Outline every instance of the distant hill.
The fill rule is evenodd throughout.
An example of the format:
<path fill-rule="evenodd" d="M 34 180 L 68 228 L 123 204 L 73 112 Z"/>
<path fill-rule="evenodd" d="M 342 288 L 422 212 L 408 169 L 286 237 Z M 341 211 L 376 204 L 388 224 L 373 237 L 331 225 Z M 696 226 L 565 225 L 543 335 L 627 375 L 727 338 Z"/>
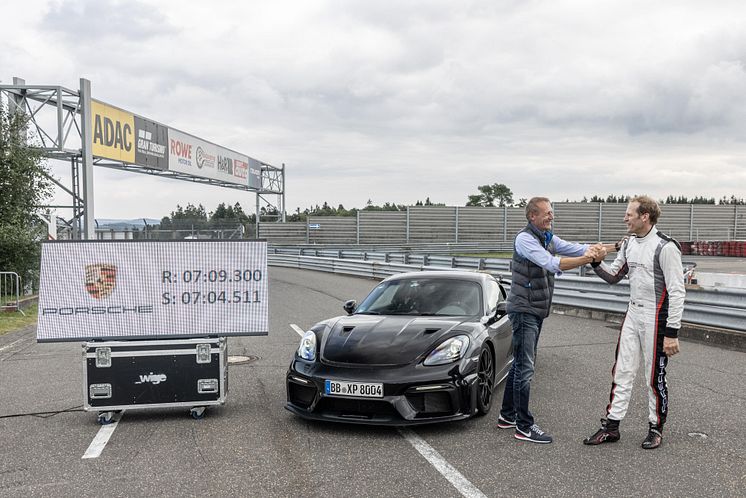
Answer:
<path fill-rule="evenodd" d="M 135 228 L 142 229 L 146 224 L 152 226 L 160 223 L 160 219 L 141 218 L 137 219 L 131 219 L 127 220 L 119 219 L 96 219 L 98 229 L 107 229 L 122 230 Z"/>

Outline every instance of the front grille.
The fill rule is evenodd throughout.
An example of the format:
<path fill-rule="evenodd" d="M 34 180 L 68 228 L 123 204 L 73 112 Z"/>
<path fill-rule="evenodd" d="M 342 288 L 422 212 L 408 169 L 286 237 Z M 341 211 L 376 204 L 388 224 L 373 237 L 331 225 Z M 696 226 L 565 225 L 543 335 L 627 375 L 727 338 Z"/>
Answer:
<path fill-rule="evenodd" d="M 314 400 L 317 391 L 314 386 L 305 386 L 292 382 L 288 382 L 288 396 L 291 403 L 304 408 L 308 408 Z"/>
<path fill-rule="evenodd" d="M 367 418 L 388 417 L 400 417 L 395 408 L 389 402 L 378 400 L 369 400 L 341 398 L 323 397 L 314 411 L 344 416 Z"/>
<path fill-rule="evenodd" d="M 406 398 L 409 403 L 418 413 L 417 417 L 426 416 L 436 416 L 449 415 L 453 413 L 453 407 L 451 401 L 451 397 L 449 392 L 439 392 L 415 393 L 407 393 Z"/>

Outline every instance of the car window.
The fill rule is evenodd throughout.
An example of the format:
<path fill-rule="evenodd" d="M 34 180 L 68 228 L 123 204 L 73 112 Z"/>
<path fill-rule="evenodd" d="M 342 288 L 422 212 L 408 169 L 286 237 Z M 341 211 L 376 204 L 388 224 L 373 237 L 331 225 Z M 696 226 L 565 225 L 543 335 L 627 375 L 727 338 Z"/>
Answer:
<path fill-rule="evenodd" d="M 402 314 L 443 316 L 456 315 L 474 315 L 482 313 L 482 298 L 481 287 L 477 282 L 447 278 L 425 278 L 415 279 L 395 280 L 383 283 L 377 287 L 365 298 L 355 312 L 358 313 Z"/>
<path fill-rule="evenodd" d="M 490 278 L 485 281 L 485 291 L 487 296 L 487 300 L 489 309 L 488 311 L 494 310 L 499 302 L 501 295 L 499 284 L 494 280 Z"/>

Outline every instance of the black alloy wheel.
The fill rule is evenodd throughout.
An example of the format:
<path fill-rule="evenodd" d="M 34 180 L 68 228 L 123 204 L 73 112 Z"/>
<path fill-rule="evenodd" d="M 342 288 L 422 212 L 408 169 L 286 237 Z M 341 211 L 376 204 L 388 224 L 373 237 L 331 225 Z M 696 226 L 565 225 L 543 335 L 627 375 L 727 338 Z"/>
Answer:
<path fill-rule="evenodd" d="M 477 403 L 478 415 L 486 415 L 490 411 L 492 404 L 493 393 L 495 381 L 495 372 L 493 356 L 489 347 L 484 346 L 480 355 L 477 376 Z"/>

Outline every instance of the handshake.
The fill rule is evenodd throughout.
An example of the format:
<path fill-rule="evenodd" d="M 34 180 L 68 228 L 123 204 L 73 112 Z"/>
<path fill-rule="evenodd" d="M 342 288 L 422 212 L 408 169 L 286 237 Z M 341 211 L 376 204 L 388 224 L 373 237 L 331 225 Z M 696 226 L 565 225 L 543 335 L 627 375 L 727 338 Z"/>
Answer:
<path fill-rule="evenodd" d="M 584 255 L 586 257 L 590 257 L 593 262 L 602 262 L 608 253 L 608 251 L 604 244 L 599 243 L 589 246 Z"/>

